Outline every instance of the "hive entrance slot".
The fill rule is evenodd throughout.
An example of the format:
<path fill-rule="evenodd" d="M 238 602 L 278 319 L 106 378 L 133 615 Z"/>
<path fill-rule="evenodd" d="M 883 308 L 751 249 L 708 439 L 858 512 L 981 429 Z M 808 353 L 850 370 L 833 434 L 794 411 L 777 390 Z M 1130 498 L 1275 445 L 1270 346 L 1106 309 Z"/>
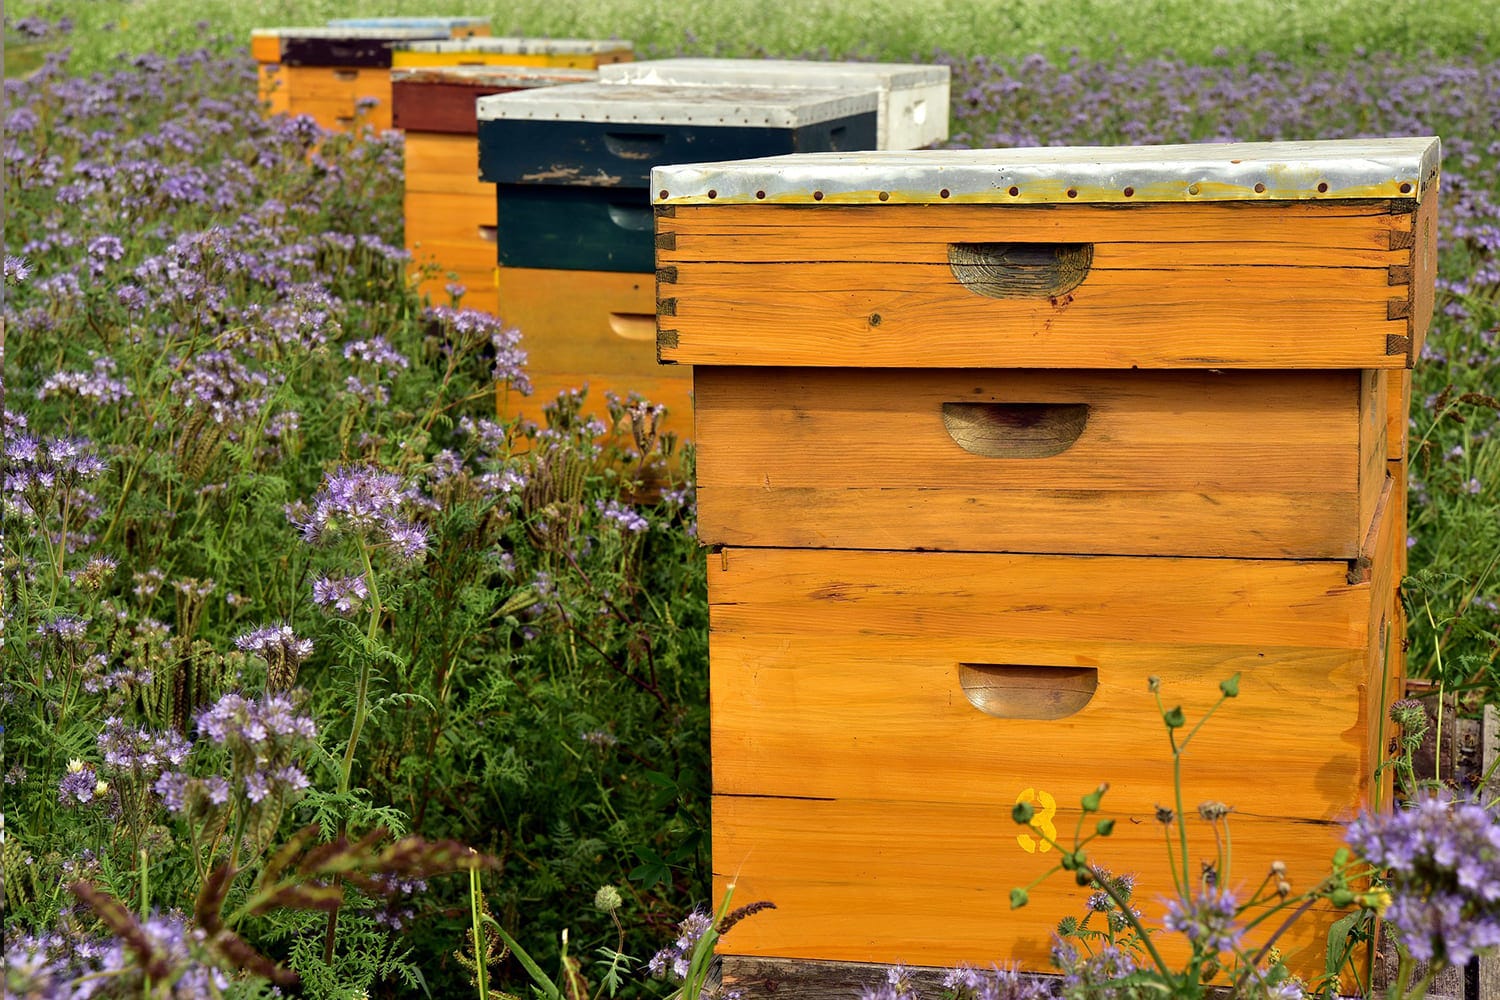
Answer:
<path fill-rule="evenodd" d="M 1089 404 L 943 402 L 942 417 L 945 429 L 953 441 L 966 451 L 983 457 L 1004 458 L 1041 458 L 1056 455 L 1068 449 L 1079 438 L 1087 423 L 1090 409 Z"/>
<path fill-rule="evenodd" d="M 1085 279 L 1092 264 L 1093 245 L 1086 243 L 953 243 L 948 246 L 949 264 L 957 280 L 973 293 L 994 298 L 1052 298 L 1073 290 Z"/>
<path fill-rule="evenodd" d="M 1015 664 L 959 663 L 959 681 L 967 700 L 980 711 L 1001 718 L 1040 720 L 1060 719 L 1079 712 L 1092 698 L 1098 685 L 1098 670 L 1092 667 L 1058 667 Z"/>
<path fill-rule="evenodd" d="M 663 133 L 645 133 L 609 132 L 604 135 L 604 144 L 609 153 L 621 159 L 646 160 L 658 154 L 665 145 L 667 136 Z"/>

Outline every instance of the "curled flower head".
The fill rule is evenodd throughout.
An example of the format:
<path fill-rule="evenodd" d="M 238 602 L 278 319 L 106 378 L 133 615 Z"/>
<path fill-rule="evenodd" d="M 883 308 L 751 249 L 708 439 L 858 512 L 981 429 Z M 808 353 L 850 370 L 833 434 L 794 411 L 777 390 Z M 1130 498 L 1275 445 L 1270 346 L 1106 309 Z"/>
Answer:
<path fill-rule="evenodd" d="M 426 530 L 405 516 L 406 508 L 422 499 L 405 489 L 399 476 L 371 466 L 342 467 L 326 476 L 311 505 L 293 504 L 287 508 L 287 517 L 309 544 L 319 544 L 341 535 L 353 536 L 372 546 L 390 549 L 403 559 L 416 559 L 425 551 L 427 542 Z"/>
<path fill-rule="evenodd" d="M 288 624 L 264 626 L 238 636 L 235 640 L 236 647 L 242 651 L 255 653 L 263 658 L 268 664 L 267 685 L 271 691 L 281 691 L 291 687 L 295 681 L 300 664 L 313 652 L 313 640 L 297 637 Z"/>

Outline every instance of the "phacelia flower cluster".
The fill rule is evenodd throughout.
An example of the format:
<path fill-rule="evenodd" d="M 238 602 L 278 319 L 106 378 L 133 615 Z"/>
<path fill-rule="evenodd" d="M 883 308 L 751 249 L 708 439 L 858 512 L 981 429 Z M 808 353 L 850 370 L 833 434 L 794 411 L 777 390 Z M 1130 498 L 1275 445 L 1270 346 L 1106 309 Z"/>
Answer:
<path fill-rule="evenodd" d="M 419 499 L 404 487 L 400 477 L 371 466 L 342 467 L 326 476 L 310 507 L 300 502 L 287 508 L 287 517 L 309 544 L 321 544 L 341 535 L 351 535 L 369 544 L 392 552 L 402 559 L 410 561 L 421 557 L 427 548 L 427 530 L 406 516 L 406 509 Z"/>
<path fill-rule="evenodd" d="M 1389 813 L 1364 813 L 1347 830 L 1349 846 L 1374 865 L 1386 869 L 1392 900 L 1383 918 L 1400 943 L 1417 961 L 1462 966 L 1478 954 L 1500 946 L 1500 825 L 1492 811 L 1477 803 L 1443 793 L 1424 796 L 1406 808 Z"/>

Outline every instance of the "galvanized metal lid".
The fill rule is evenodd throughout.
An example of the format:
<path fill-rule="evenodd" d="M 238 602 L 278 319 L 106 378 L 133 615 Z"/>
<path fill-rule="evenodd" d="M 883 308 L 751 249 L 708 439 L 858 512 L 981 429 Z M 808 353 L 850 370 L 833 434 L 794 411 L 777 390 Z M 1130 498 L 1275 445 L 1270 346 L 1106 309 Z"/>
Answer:
<path fill-rule="evenodd" d="M 466 65 L 462 66 L 430 66 L 396 67 L 391 70 L 391 83 L 436 84 L 453 84 L 477 87 L 489 86 L 515 88 L 543 87 L 577 83 L 595 82 L 597 71 L 585 69 L 525 66 L 489 65 L 480 66 Z"/>
<path fill-rule="evenodd" d="M 558 39 L 523 37 L 476 37 L 471 38 L 421 42 L 401 46 L 399 50 L 435 54 L 454 54 L 477 53 L 516 55 L 590 55 L 633 50 L 633 43 L 624 40 Z"/>
<path fill-rule="evenodd" d="M 656 167 L 652 172 L 653 201 L 657 204 L 788 203 L 796 204 L 963 203 L 1040 204 L 1391 198 L 1420 199 L 1437 178 L 1441 145 L 1436 137 L 1408 138 L 1110 147 L 1059 147 L 792 154 L 759 159 Z"/>
<path fill-rule="evenodd" d="M 951 71 L 948 66 L 909 64 L 754 59 L 675 58 L 615 64 L 600 68 L 600 81 L 654 84 L 758 84 L 835 87 L 858 89 L 869 87 L 885 90 L 950 84 Z"/>
<path fill-rule="evenodd" d="M 349 28 L 382 28 L 386 27 L 427 29 L 432 28 L 440 28 L 449 30 L 489 25 L 491 19 L 486 16 L 424 16 L 422 17 L 383 17 L 330 19 L 327 23 L 330 27 Z"/>
<path fill-rule="evenodd" d="M 877 111 L 880 93 L 875 89 L 853 90 L 789 87 L 662 85 L 625 83 L 572 85 L 483 97 L 477 101 L 478 120 L 543 120 L 775 128 L 794 128 Z"/>
<path fill-rule="evenodd" d="M 445 34 L 445 30 L 439 27 L 349 27 L 316 26 L 312 27 L 281 27 L 252 29 L 252 38 L 303 39 L 405 41 L 417 42 L 437 38 Z"/>

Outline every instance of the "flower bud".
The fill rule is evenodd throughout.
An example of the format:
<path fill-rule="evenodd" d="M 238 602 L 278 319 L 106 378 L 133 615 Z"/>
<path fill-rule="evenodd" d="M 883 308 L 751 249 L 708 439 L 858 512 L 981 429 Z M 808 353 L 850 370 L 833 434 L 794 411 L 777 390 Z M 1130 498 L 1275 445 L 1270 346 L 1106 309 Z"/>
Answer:
<path fill-rule="evenodd" d="M 611 885 L 603 885 L 597 891 L 594 898 L 594 905 L 597 911 L 608 913 L 615 911 L 621 906 L 623 901 L 620 893 L 617 888 Z"/>

